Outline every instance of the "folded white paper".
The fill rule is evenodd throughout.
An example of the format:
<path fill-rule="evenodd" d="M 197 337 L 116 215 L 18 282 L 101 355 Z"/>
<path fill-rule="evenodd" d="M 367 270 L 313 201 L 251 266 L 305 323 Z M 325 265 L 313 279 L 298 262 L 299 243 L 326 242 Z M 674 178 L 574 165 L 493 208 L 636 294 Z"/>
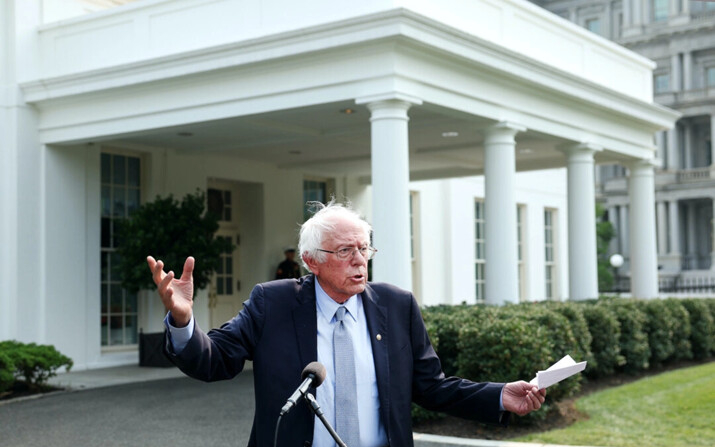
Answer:
<path fill-rule="evenodd" d="M 560 360 L 544 371 L 538 371 L 535 378 L 530 381 L 531 385 L 535 385 L 540 389 L 544 389 L 567 378 L 584 370 L 586 366 L 587 362 L 585 361 L 577 363 L 568 354 Z"/>

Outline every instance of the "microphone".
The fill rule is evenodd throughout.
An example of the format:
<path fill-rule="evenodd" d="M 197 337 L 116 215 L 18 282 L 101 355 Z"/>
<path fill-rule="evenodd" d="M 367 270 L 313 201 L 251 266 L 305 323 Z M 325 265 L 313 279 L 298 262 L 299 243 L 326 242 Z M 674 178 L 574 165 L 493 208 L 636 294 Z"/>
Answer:
<path fill-rule="evenodd" d="M 290 411 L 300 398 L 301 396 L 305 395 L 311 386 L 317 387 L 322 384 L 326 377 L 326 369 L 320 362 L 311 362 L 306 366 L 302 372 L 301 377 L 303 381 L 296 391 L 289 397 L 286 403 L 282 408 L 279 415 L 282 416 Z"/>

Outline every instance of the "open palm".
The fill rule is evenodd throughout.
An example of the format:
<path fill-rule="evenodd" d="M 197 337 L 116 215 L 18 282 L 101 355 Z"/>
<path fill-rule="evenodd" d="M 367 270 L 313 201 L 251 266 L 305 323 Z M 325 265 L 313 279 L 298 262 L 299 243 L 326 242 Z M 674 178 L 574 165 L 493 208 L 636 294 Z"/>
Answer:
<path fill-rule="evenodd" d="M 161 260 L 157 261 L 153 257 L 147 256 L 147 262 L 152 273 L 154 282 L 157 286 L 160 297 L 165 307 L 170 311 L 175 323 L 180 327 L 185 326 L 192 317 L 193 297 L 193 279 L 194 257 L 189 257 L 186 259 L 181 277 L 176 279 L 173 271 L 165 273 L 163 269 L 164 265 Z"/>

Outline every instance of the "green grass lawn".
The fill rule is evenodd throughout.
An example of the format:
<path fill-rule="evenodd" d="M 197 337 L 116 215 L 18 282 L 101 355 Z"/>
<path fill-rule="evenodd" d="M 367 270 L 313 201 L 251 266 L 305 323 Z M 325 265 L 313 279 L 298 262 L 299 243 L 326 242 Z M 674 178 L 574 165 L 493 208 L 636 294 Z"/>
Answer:
<path fill-rule="evenodd" d="M 578 422 L 567 428 L 516 438 L 511 441 L 523 441 L 570 445 L 625 447 L 668 447 L 715 446 L 715 361 L 707 364 L 661 374 L 618 387 L 592 394 L 577 401 L 576 408 L 589 416 L 588 420 Z"/>

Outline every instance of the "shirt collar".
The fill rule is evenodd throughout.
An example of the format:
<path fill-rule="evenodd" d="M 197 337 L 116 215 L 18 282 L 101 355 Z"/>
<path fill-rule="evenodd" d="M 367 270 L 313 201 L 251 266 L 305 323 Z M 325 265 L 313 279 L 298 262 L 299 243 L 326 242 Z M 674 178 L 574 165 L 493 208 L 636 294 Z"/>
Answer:
<path fill-rule="evenodd" d="M 315 286 L 316 290 L 316 301 L 318 310 L 328 322 L 332 322 L 337 310 L 340 306 L 345 306 L 349 315 L 357 322 L 359 295 L 352 295 L 345 303 L 340 304 L 330 298 L 320 285 L 320 284 L 316 276 Z"/>

